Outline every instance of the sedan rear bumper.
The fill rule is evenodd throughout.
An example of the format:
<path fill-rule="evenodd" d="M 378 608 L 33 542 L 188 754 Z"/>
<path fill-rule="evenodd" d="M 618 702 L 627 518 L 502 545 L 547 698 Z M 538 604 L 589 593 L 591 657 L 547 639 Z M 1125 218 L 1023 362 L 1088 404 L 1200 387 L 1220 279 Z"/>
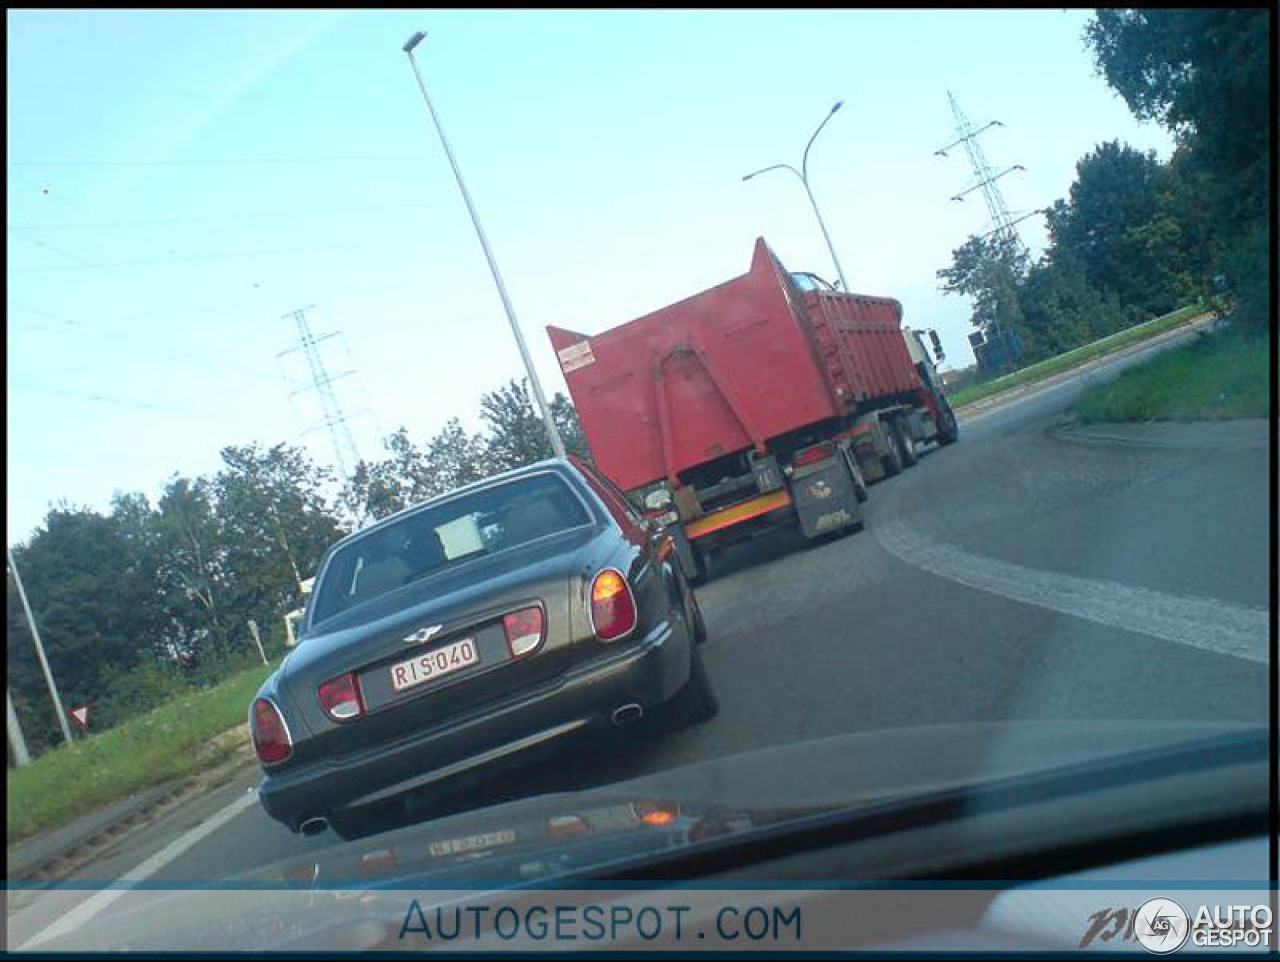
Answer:
<path fill-rule="evenodd" d="M 446 727 L 356 753 L 312 762 L 300 768 L 267 775 L 258 787 L 259 799 L 269 815 L 295 831 L 308 818 L 380 803 L 412 791 L 441 785 L 456 776 L 502 763 L 528 750 L 582 730 L 609 725 L 613 710 L 625 703 L 635 702 L 649 710 L 671 699 L 689 681 L 691 641 L 682 623 L 665 622 L 640 642 L 615 653 L 611 652 L 534 689 L 514 695 L 480 713 L 471 714 Z"/>

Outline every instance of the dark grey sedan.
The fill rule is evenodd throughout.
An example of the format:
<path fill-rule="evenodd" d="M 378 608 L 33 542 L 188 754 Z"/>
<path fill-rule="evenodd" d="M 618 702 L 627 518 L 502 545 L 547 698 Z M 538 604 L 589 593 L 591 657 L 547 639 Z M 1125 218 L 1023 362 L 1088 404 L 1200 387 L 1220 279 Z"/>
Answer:
<path fill-rule="evenodd" d="M 590 729 L 628 723 L 648 712 L 676 712 L 689 723 L 711 718 L 718 708 L 696 645 L 706 637 L 702 616 L 665 534 L 650 525 L 606 478 L 578 459 L 549 461 L 491 478 L 398 513 L 333 545 L 321 564 L 301 629 L 301 642 L 262 686 L 250 709 L 250 733 L 265 774 L 258 795 L 268 814 L 297 832 L 319 832 L 328 825 L 345 838 L 368 833 L 375 824 L 370 815 L 406 798 L 440 791 L 459 775 L 485 772 Z"/>

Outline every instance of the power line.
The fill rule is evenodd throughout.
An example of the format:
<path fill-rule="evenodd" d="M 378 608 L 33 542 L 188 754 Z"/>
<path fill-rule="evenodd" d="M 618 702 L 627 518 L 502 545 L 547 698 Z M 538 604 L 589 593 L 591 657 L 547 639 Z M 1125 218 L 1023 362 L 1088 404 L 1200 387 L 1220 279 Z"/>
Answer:
<path fill-rule="evenodd" d="M 194 166 L 283 165 L 304 165 L 334 163 L 372 163 L 421 164 L 429 160 L 421 156 L 360 155 L 342 156 L 336 155 L 325 157 L 308 156 L 290 157 L 186 158 L 159 160 L 131 159 L 92 159 L 20 160 L 7 162 L 8 167 L 120 167 L 125 166 L 146 167 Z"/>
<path fill-rule="evenodd" d="M 110 262 L 87 262 L 77 265 L 70 265 L 18 268 L 9 268 L 10 274 L 48 273 L 90 269 L 104 269 L 109 270 L 113 268 L 183 263 L 249 257 L 286 256 L 330 250 L 383 249 L 387 248 L 408 249 L 425 245 L 427 240 L 407 243 L 400 241 L 371 244 L 339 243 L 296 248 L 283 248 L 213 253 L 163 258 L 149 258 Z"/>
<path fill-rule="evenodd" d="M 177 408 L 95 394 L 73 391 L 42 385 L 32 385 L 21 382 L 9 381 L 9 387 L 21 390 L 53 394 L 103 404 L 107 404 L 138 409 L 144 409 L 190 417 L 218 417 L 213 412 Z"/>
<path fill-rule="evenodd" d="M 247 221 L 279 221 L 298 220 L 335 215 L 430 210 L 436 205 L 425 204 L 397 204 L 357 208 L 334 208 L 304 211 L 285 211 L 226 216 L 103 221 L 75 223 L 33 224 L 21 224 L 10 226 L 9 231 L 52 232 L 67 230 L 104 230 L 159 226 L 177 226 L 191 224 L 236 223 Z"/>
<path fill-rule="evenodd" d="M 43 325 L 27 325 L 31 329 L 46 331 L 60 335 L 66 333 L 65 327 L 76 328 L 78 334 L 108 338 L 154 350 L 156 346 L 153 341 L 116 329 L 106 328 L 60 315 L 10 299 L 9 305 L 61 323 L 64 329 Z M 193 361 L 206 366 L 217 368 L 248 380 L 260 381 L 274 376 L 268 372 L 254 371 L 243 366 L 223 364 L 217 359 L 228 355 L 172 351 L 152 356 L 154 361 Z M 84 366 L 47 371 L 55 377 L 76 374 L 89 369 Z M 97 370 L 100 366 L 96 361 L 91 369 Z M 236 356 L 244 356 L 242 351 Z"/>

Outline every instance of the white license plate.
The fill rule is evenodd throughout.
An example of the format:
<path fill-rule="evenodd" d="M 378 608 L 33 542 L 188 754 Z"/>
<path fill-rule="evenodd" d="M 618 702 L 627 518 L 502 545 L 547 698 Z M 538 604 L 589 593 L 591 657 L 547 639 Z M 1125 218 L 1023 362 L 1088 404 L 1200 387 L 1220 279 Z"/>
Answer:
<path fill-rule="evenodd" d="M 435 648 L 411 659 L 394 665 L 389 669 L 393 691 L 398 692 L 447 675 L 479 662 L 479 656 L 474 639 L 468 638 Z"/>
<path fill-rule="evenodd" d="M 479 834 L 429 844 L 429 852 L 434 857 L 441 857 L 486 849 L 515 842 L 517 836 L 515 830 L 504 830 Z"/>

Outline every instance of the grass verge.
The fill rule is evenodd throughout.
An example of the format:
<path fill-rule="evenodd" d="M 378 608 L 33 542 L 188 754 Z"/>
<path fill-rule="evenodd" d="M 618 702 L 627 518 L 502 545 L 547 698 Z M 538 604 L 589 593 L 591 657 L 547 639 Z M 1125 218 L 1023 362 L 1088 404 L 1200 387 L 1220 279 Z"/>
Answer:
<path fill-rule="evenodd" d="M 966 387 L 947 397 L 954 410 L 1011 388 L 1041 380 L 1094 359 L 1192 322 L 1208 314 L 1202 305 L 1190 305 L 1160 317 L 1124 330 L 999 378 Z"/>
<path fill-rule="evenodd" d="M 209 768 L 229 756 L 237 746 L 236 740 L 216 737 L 245 723 L 251 698 L 275 666 L 258 666 L 231 676 L 214 687 L 179 697 L 107 731 L 84 738 L 45 753 L 27 766 L 8 771 L 7 814 L 7 844 L 41 831 L 63 825 L 84 814 L 171 779 Z"/>
<path fill-rule="evenodd" d="M 1162 420 L 1220 420 L 1268 417 L 1270 397 L 1269 341 L 1266 336 L 1250 339 L 1229 328 L 1214 333 L 1202 332 L 1191 343 L 1166 352 L 1120 375 L 1112 382 L 1094 386 L 1082 395 L 1076 406 L 1076 418 L 1082 423 L 1113 422 L 1138 422 Z"/>

